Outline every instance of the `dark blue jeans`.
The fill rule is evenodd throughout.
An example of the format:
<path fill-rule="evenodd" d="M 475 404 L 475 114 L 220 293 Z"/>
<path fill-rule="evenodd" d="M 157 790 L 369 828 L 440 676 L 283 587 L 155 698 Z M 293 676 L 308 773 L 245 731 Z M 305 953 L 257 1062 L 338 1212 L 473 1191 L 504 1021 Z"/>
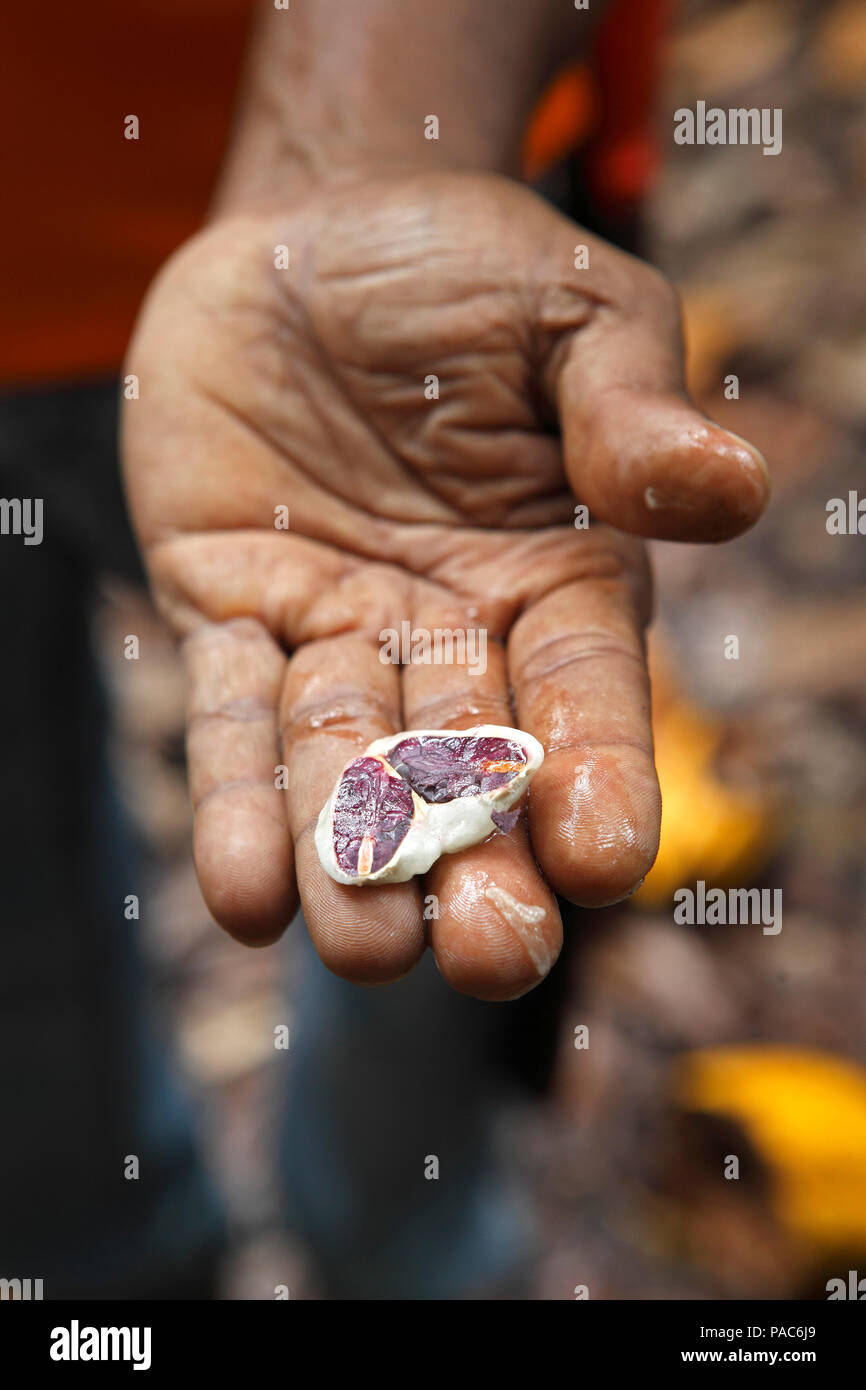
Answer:
<path fill-rule="evenodd" d="M 43 1278 L 44 1296 L 183 1297 L 207 1294 L 223 1239 L 220 1209 L 202 1174 L 191 1135 L 188 1111 L 153 1032 L 146 996 L 146 976 L 131 923 L 122 914 L 125 894 L 141 891 L 142 866 L 112 788 L 105 755 L 106 713 L 90 642 L 89 624 L 94 578 L 105 569 L 139 578 L 138 563 L 124 513 L 116 469 L 116 393 L 113 385 L 0 396 L 0 489 L 4 498 L 43 498 L 44 536 L 40 545 L 25 546 L 21 535 L 0 535 L 0 647 L 3 674 L 0 683 L 0 1189 L 0 1277 Z M 139 1157 L 139 1179 L 124 1178 L 124 1158 Z"/>

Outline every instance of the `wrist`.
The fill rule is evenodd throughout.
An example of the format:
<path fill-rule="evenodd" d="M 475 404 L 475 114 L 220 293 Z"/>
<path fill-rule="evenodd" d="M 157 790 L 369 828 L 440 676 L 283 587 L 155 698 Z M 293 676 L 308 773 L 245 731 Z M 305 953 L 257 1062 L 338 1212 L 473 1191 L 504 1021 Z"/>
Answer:
<path fill-rule="evenodd" d="M 272 4 L 264 5 L 255 33 L 233 141 L 214 202 L 213 215 L 220 216 L 299 197 L 326 184 L 377 175 L 470 171 L 519 175 L 521 140 L 532 108 L 556 68 L 580 50 L 589 33 L 588 15 L 556 0 L 473 0 L 470 6 L 447 0 L 430 7 L 426 0 L 355 0 L 347 12 L 345 0 L 308 0 L 305 9 L 275 10 Z"/>

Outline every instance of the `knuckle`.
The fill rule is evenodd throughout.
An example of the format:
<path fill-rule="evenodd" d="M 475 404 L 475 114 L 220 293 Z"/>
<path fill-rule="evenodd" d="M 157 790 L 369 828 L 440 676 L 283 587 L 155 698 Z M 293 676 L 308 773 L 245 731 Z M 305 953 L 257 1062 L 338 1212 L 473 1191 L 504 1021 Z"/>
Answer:
<path fill-rule="evenodd" d="M 550 639 L 535 649 L 524 666 L 523 681 L 530 688 L 542 684 L 553 675 L 561 675 L 583 662 L 595 659 L 636 661 L 643 667 L 644 661 L 642 648 L 638 642 L 603 630 L 586 629 L 581 631 Z"/>
<path fill-rule="evenodd" d="M 456 728 L 480 724 L 495 724 L 508 721 L 512 715 L 506 700 L 493 696 L 476 696 L 468 694 L 464 697 L 456 697 L 451 693 L 428 697 L 413 706 L 411 713 L 412 727 L 437 729 Z"/>
<path fill-rule="evenodd" d="M 262 697 L 249 695 L 228 699 L 212 706 L 194 707 L 189 714 L 188 731 L 190 735 L 215 724 L 226 723 L 249 723 L 263 721 L 274 721 L 274 707 Z"/>
<path fill-rule="evenodd" d="M 283 715 L 283 736 L 286 741 L 293 742 L 325 733 L 355 734 L 359 744 L 365 744 L 393 730 L 390 704 L 371 691 L 344 693 L 340 697 L 304 699 L 289 705 Z"/>

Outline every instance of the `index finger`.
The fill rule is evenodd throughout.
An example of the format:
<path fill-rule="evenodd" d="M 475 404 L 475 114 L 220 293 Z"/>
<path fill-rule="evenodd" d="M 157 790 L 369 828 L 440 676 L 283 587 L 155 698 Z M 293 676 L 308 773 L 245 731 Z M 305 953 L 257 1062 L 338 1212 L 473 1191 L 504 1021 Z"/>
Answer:
<path fill-rule="evenodd" d="M 649 687 L 643 636 L 648 607 L 649 575 L 638 547 L 627 542 L 617 548 L 624 557 L 619 572 L 591 575 L 555 590 L 530 607 L 515 624 L 509 643 L 509 668 L 520 725 L 543 743 L 547 756 L 532 785 L 529 803 L 530 829 L 534 852 L 549 882 L 563 897 L 583 906 L 599 906 L 623 899 L 636 889 L 653 863 L 658 849 L 661 803 L 653 757 Z"/>

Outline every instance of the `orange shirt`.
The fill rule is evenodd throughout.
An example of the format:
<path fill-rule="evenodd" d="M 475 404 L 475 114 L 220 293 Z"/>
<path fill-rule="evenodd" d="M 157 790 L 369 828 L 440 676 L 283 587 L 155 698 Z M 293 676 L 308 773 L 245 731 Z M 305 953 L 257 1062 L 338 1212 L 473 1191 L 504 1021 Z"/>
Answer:
<path fill-rule="evenodd" d="M 662 42 L 672 6 L 671 0 L 612 0 L 603 13 L 586 60 L 561 71 L 536 109 L 524 143 L 524 173 L 532 179 L 579 147 L 589 194 L 609 213 L 615 215 L 634 205 L 647 192 L 660 160 L 652 117 Z"/>
<path fill-rule="evenodd" d="M 98 0 L 45 7 L 30 0 L 11 0 L 0 9 L 0 47 L 5 59 L 0 95 L 5 215 L 0 225 L 4 288 L 0 304 L 0 382 L 7 384 L 83 379 L 117 371 L 143 293 L 162 261 L 202 223 L 227 138 L 249 22 L 256 0 Z M 525 168 L 533 175 L 581 141 L 587 142 L 588 172 L 596 195 L 614 201 L 639 194 L 654 164 L 646 125 L 658 43 L 668 0 L 613 0 L 601 21 L 590 66 L 565 73 L 542 104 L 527 139 Z M 139 139 L 124 138 L 125 117 L 138 116 Z"/>
<path fill-rule="evenodd" d="M 253 0 L 89 0 L 84 4 L 40 5 L 31 0 L 11 0 L 0 8 L 0 51 L 5 56 L 0 98 L 4 211 L 0 232 L 4 287 L 0 307 L 0 382 L 10 383 L 92 376 L 117 371 L 143 291 L 162 261 L 202 222 L 227 136 Z M 140 139 L 124 139 L 124 117 L 139 116 Z"/>

